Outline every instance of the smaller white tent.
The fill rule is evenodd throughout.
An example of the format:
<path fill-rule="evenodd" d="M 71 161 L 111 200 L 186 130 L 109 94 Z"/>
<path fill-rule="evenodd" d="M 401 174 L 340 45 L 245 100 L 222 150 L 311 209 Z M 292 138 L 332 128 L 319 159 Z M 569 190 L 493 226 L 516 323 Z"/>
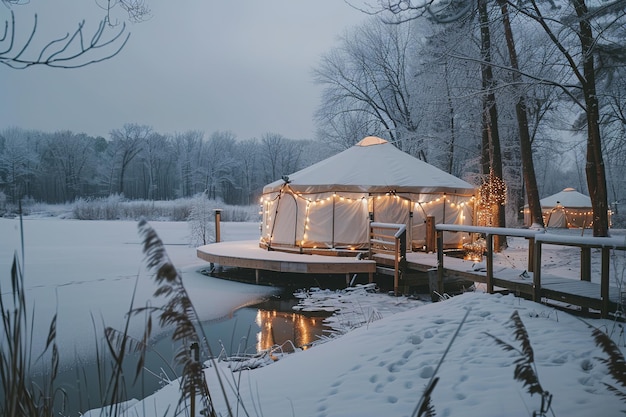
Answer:
<path fill-rule="evenodd" d="M 578 192 L 573 188 L 565 188 L 563 191 L 544 198 L 540 200 L 545 227 L 562 228 L 589 228 L 592 224 L 592 206 L 590 197 Z M 524 214 L 526 223 L 529 224 L 529 213 L 526 206 Z"/>

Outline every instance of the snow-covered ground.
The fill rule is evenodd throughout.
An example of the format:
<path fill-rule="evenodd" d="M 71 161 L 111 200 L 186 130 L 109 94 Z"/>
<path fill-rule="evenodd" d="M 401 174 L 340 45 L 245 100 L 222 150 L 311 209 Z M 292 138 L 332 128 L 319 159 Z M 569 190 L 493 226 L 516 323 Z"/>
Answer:
<path fill-rule="evenodd" d="M 513 380 L 514 362 L 520 355 L 502 350 L 485 332 L 492 334 L 518 347 L 508 321 L 513 312 L 517 310 L 528 332 L 534 350 L 538 376 L 542 387 L 553 395 L 552 408 L 555 416 L 617 416 L 626 406 L 602 384 L 618 385 L 607 374 L 606 367 L 596 358 L 604 356 L 591 337 L 591 330 L 578 318 L 544 306 L 510 296 L 468 293 L 443 302 L 425 305 L 376 320 L 327 343 L 290 355 L 268 366 L 234 375 L 224 368 L 219 369 L 232 385 L 239 381 L 239 391 L 250 415 L 283 416 L 411 416 L 425 387 L 433 376 L 446 349 L 467 311 L 467 319 L 436 374 L 440 379 L 433 392 L 432 403 L 438 416 L 494 417 L 511 416 L 528 416 L 540 409 L 541 399 L 538 395 L 530 396 L 520 382 Z M 175 404 L 178 399 L 178 386 L 173 384 L 134 406 L 128 415 L 163 415 L 166 408 Z M 594 325 L 613 332 L 615 340 L 624 339 L 620 327 L 609 321 L 588 320 Z M 210 387 L 218 387 L 213 367 L 206 370 Z M 220 404 L 218 410 L 227 415 L 222 399 L 215 388 L 213 398 Z M 231 405 L 236 403 L 232 394 Z"/>
<path fill-rule="evenodd" d="M 552 308 L 509 296 L 468 293 L 437 304 L 357 290 L 345 292 L 316 291 L 304 296 L 302 308 L 340 309 L 343 313 L 332 318 L 331 322 L 342 334 L 305 351 L 287 355 L 271 365 L 232 375 L 225 361 L 217 367 L 227 381 L 238 386 L 247 414 L 239 404 L 237 415 L 294 416 L 411 416 L 425 387 L 435 374 L 439 379 L 431 398 L 437 416 L 529 416 L 540 408 L 541 398 L 529 395 L 524 386 L 513 378 L 517 353 L 504 351 L 487 332 L 517 347 L 509 317 L 518 310 L 534 350 L 537 374 L 542 387 L 551 393 L 554 416 L 619 416 L 626 407 L 604 384 L 617 385 L 600 359 L 607 356 L 594 343 L 588 323 L 606 332 L 626 352 L 623 325 L 609 320 L 583 320 Z M 135 222 L 83 222 L 53 219 L 25 220 L 25 263 L 27 296 L 35 305 L 38 326 L 44 338 L 51 315 L 58 309 L 60 348 L 73 353 L 93 340 L 92 317 L 114 327 L 122 324 L 136 280 L 138 284 L 137 304 L 144 304 L 155 289 L 144 267 Z M 219 317 L 248 302 L 268 295 L 269 288 L 208 278 L 196 272 L 203 263 L 187 243 L 188 228 L 184 223 L 153 222 L 173 261 L 183 273 L 184 282 L 203 318 Z M 176 381 L 146 399 L 134 403 L 127 411 L 128 416 L 173 416 L 180 395 Z M 0 268 L 8 273 L 0 274 L 3 295 L 9 290 L 8 271 L 14 250 L 19 248 L 18 220 L 0 219 Z M 578 252 L 569 248 L 544 248 L 545 269 L 577 279 Z M 225 224 L 221 230 L 224 240 L 249 240 L 258 235 L 258 224 Z M 510 240 L 510 249 L 504 252 L 496 264 L 524 267 L 525 240 Z M 215 368 L 207 368 L 206 373 L 218 410 L 226 416 L 224 401 L 218 393 Z M 466 314 L 467 318 L 441 364 L 440 360 Z M 231 405 L 237 404 L 231 391 Z"/>

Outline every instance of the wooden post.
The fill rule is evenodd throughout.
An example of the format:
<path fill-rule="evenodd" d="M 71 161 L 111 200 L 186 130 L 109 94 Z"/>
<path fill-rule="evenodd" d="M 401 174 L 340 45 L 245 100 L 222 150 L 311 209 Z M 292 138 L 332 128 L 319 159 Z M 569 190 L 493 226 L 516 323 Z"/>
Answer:
<path fill-rule="evenodd" d="M 437 231 L 437 285 L 439 294 L 443 295 L 444 289 L 444 268 L 443 245 L 443 231 Z"/>
<path fill-rule="evenodd" d="M 487 287 L 487 291 L 490 295 L 494 292 L 493 285 L 493 252 L 494 254 L 493 245 L 493 234 L 486 234 L 487 255 L 486 266 L 486 271 L 487 279 L 486 283 Z"/>
<path fill-rule="evenodd" d="M 527 271 L 529 272 L 533 272 L 534 270 L 534 253 L 535 239 L 533 238 L 528 238 L 528 260 Z"/>
<path fill-rule="evenodd" d="M 373 259 L 372 243 L 373 233 L 373 229 L 371 225 L 372 221 L 370 217 L 370 219 L 368 223 L 368 236 L 369 234 L 368 243 L 368 259 Z M 370 216 L 371 217 L 371 213 Z"/>
<path fill-rule="evenodd" d="M 435 220 L 435 216 L 427 216 L 426 221 L 426 226 L 425 247 L 425 251 L 428 253 L 436 251 L 436 239 Z"/>
<path fill-rule="evenodd" d="M 394 295 L 399 296 L 399 272 L 400 265 L 401 247 L 399 238 L 395 238 L 394 269 Z"/>
<path fill-rule="evenodd" d="M 195 388 L 194 384 L 191 384 L 190 401 L 190 416 L 195 417 L 196 414 L 195 409 L 195 403 L 196 397 Z M 190 352 L 191 356 L 195 362 L 199 362 L 199 346 L 197 342 L 193 342 L 190 347 Z"/>
<path fill-rule="evenodd" d="M 220 225 L 221 221 L 221 213 L 222 209 L 216 209 L 214 210 L 215 214 L 215 241 L 216 243 L 221 241 Z"/>
<path fill-rule="evenodd" d="M 608 318 L 609 306 L 609 272 L 610 250 L 608 247 L 602 247 L 602 251 L 601 282 L 601 318 Z"/>
<path fill-rule="evenodd" d="M 542 246 L 541 242 L 535 242 L 534 249 L 534 260 L 533 283 L 533 301 L 537 302 L 541 302 L 541 254 Z"/>
<path fill-rule="evenodd" d="M 591 280 L 591 251 L 589 247 L 581 247 L 581 261 L 580 280 L 590 282 Z"/>

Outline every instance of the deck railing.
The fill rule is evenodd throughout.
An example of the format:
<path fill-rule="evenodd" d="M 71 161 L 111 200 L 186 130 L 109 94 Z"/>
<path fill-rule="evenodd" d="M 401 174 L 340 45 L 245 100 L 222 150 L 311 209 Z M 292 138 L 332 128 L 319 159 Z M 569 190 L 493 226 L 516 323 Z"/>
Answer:
<path fill-rule="evenodd" d="M 528 260 L 528 271 L 533 273 L 532 297 L 534 301 L 541 302 L 541 287 L 542 249 L 543 244 L 579 247 L 581 251 L 581 261 L 580 280 L 585 281 L 591 281 L 591 248 L 601 249 L 600 301 L 602 318 L 608 316 L 610 302 L 609 293 L 610 280 L 609 273 L 610 250 L 617 250 L 626 251 L 626 237 L 584 237 L 545 233 L 543 230 L 538 230 L 472 226 L 441 224 L 435 226 L 437 233 L 437 278 L 439 290 L 443 295 L 444 258 L 443 253 L 443 232 L 454 232 L 479 233 L 485 236 L 486 246 L 486 281 L 488 293 L 493 293 L 493 236 L 503 236 L 522 237 L 528 239 L 529 243 Z"/>
<path fill-rule="evenodd" d="M 530 273 L 535 269 L 534 253 L 535 239 L 538 234 L 544 234 L 543 230 L 520 229 L 492 227 L 484 227 L 464 225 L 444 224 L 438 224 L 434 227 L 437 231 L 437 249 L 438 271 L 438 284 L 440 293 L 443 294 L 443 232 L 456 232 L 477 233 L 485 236 L 486 248 L 486 283 L 488 292 L 493 294 L 493 255 L 494 251 L 493 244 L 493 236 L 499 236 L 523 237 L 529 240 L 529 247 L 527 269 Z"/>
<path fill-rule="evenodd" d="M 534 250 L 536 263 L 533 278 L 533 298 L 536 302 L 540 300 L 541 281 L 541 253 L 543 244 L 580 247 L 581 251 L 581 266 L 580 275 L 581 281 L 591 281 L 591 248 L 601 249 L 601 266 L 600 289 L 601 311 L 602 317 L 607 317 L 610 303 L 609 293 L 610 281 L 609 269 L 610 255 L 610 250 L 617 250 L 626 251 L 626 238 L 622 237 L 589 237 L 567 236 L 552 234 L 547 234 L 536 237 Z"/>
<path fill-rule="evenodd" d="M 370 229 L 369 259 L 373 259 L 375 255 L 392 256 L 394 263 L 394 292 L 397 296 L 399 292 L 399 281 L 403 266 L 406 261 L 406 225 L 402 224 L 383 223 L 377 222 L 370 222 Z"/>

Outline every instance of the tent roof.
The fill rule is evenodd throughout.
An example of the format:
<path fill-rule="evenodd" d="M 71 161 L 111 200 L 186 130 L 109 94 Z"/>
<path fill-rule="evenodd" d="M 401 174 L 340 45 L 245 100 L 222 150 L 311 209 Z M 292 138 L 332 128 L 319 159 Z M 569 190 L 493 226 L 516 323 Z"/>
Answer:
<path fill-rule="evenodd" d="M 559 205 L 570 208 L 588 208 L 592 207 L 591 201 L 590 197 L 578 192 L 573 188 L 565 188 L 564 190 L 551 196 L 541 199 L 540 203 L 543 208 L 548 207 L 554 207 Z"/>
<path fill-rule="evenodd" d="M 297 172 L 264 186 L 263 193 L 279 191 L 287 179 L 292 190 L 303 193 L 312 193 L 340 191 L 347 192 L 385 192 L 392 191 L 410 193 L 445 193 L 469 195 L 474 194 L 475 186 L 405 153 L 383 139 L 371 136 L 364 139 L 354 146 L 346 150 Z"/>

